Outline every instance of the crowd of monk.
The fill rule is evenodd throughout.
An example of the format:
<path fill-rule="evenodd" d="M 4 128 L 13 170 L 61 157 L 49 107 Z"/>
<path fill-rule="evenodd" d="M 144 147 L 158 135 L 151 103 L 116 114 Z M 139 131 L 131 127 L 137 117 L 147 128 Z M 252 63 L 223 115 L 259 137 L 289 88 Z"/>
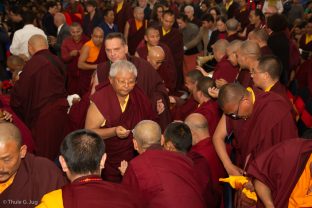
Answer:
<path fill-rule="evenodd" d="M 0 208 L 32 207 L 43 208 L 114 207 L 240 208 L 256 207 L 277 208 L 312 207 L 312 2 L 270 0 L 260 1 L 230 0 L 149 0 L 80 1 L 76 0 L 60 1 L 7 1 L 0 2 L 0 75 L 2 92 L 0 99 Z"/>

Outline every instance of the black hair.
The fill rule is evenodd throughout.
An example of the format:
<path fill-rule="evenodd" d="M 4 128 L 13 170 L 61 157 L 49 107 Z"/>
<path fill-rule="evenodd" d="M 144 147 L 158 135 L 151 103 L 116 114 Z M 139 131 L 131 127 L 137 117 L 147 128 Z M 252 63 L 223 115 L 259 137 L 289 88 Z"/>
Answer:
<path fill-rule="evenodd" d="M 214 22 L 214 19 L 212 15 L 208 13 L 204 15 L 203 15 L 201 19 L 201 21 Z"/>
<path fill-rule="evenodd" d="M 173 122 L 169 124 L 165 130 L 164 134 L 165 142 L 171 141 L 172 143 L 178 151 L 185 153 L 189 151 L 192 145 L 192 136 L 190 128 L 185 124 L 181 122 Z"/>
<path fill-rule="evenodd" d="M 33 12 L 27 11 L 22 13 L 22 17 L 24 24 L 33 24 L 35 19 L 35 16 Z"/>

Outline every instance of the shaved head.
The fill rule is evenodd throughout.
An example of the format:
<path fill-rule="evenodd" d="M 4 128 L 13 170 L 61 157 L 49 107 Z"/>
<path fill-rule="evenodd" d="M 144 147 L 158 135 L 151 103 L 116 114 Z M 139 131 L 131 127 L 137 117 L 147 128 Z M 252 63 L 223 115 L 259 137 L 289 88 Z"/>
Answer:
<path fill-rule="evenodd" d="M 221 88 L 219 92 L 218 99 L 218 103 L 221 109 L 223 109 L 225 105 L 230 104 L 239 104 L 240 101 L 242 97 L 248 94 L 248 92 L 244 87 L 239 84 L 235 83 L 231 83 L 223 86 Z"/>
<path fill-rule="evenodd" d="M 165 53 L 162 47 L 158 46 L 154 46 L 149 49 L 148 54 L 149 56 L 158 57 L 165 57 Z"/>
<path fill-rule="evenodd" d="M 200 132 L 209 133 L 208 128 L 208 123 L 206 119 L 202 114 L 196 113 L 192 113 L 185 119 L 185 123 L 188 125 L 192 132 Z"/>
<path fill-rule="evenodd" d="M 229 42 L 228 41 L 224 39 L 222 39 L 218 40 L 215 44 L 214 43 L 212 47 L 213 49 L 214 57 L 218 63 L 226 54 L 226 50 L 229 44 Z"/>
<path fill-rule="evenodd" d="M 241 45 L 241 46 L 239 50 L 242 54 L 243 55 L 250 57 L 260 58 L 261 54 L 261 50 L 258 44 L 254 42 L 250 41 L 246 40 L 248 41 L 244 41 Z"/>
<path fill-rule="evenodd" d="M 18 128 L 13 124 L 9 122 L 0 122 L 0 143 L 4 143 L 10 140 L 13 141 L 15 141 L 17 145 L 17 148 L 20 148 L 22 145 L 22 139 L 21 134 Z"/>
<path fill-rule="evenodd" d="M 54 24 L 58 27 L 60 25 L 65 23 L 66 21 L 65 15 L 62 13 L 59 12 L 55 14 L 54 17 Z"/>
<path fill-rule="evenodd" d="M 162 47 L 158 46 L 153 46 L 149 48 L 148 53 L 147 59 L 150 64 L 157 70 L 161 66 L 165 59 L 165 53 Z"/>
<path fill-rule="evenodd" d="M 152 145 L 156 144 L 160 144 L 161 136 L 161 129 L 159 125 L 155 122 L 150 120 L 143 120 L 136 125 L 133 131 L 133 136 L 137 143 L 138 143 L 139 147 L 145 150 L 151 146 Z"/>
<path fill-rule="evenodd" d="M 7 60 L 7 65 L 9 69 L 10 69 L 12 73 L 13 72 L 18 70 L 18 71 L 22 70 L 22 69 L 25 64 L 25 62 L 21 57 L 14 55 L 11 56 L 9 56 Z"/>
<path fill-rule="evenodd" d="M 48 42 L 45 36 L 37 34 L 31 37 L 28 42 L 28 47 L 30 55 L 34 55 L 37 52 L 41 50 L 48 49 Z"/>
<path fill-rule="evenodd" d="M 259 71 L 263 72 L 267 72 L 273 81 L 274 80 L 279 80 L 281 72 L 281 65 L 279 60 L 274 56 L 264 56 L 259 59 L 259 62 L 258 67 Z"/>
<path fill-rule="evenodd" d="M 265 42 L 267 41 L 269 36 L 268 36 L 267 32 L 263 29 L 256 29 L 252 31 L 251 30 L 251 35 L 250 39 L 255 39 L 259 41 L 265 41 Z"/>

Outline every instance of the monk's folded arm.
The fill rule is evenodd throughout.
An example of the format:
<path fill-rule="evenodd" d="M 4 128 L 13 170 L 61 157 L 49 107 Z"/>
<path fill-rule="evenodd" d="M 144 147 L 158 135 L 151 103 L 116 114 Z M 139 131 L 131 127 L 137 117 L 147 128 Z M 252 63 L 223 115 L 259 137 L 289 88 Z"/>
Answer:
<path fill-rule="evenodd" d="M 106 128 L 101 128 L 102 124 L 103 124 L 105 123 L 105 119 L 98 109 L 96 105 L 95 104 L 91 102 L 87 113 L 85 124 L 85 128 L 94 131 L 98 134 L 104 139 L 105 139 L 116 136 L 116 127 Z"/>
<path fill-rule="evenodd" d="M 227 136 L 226 127 L 226 118 L 223 114 L 218 124 L 214 134 L 213 137 L 213 143 L 216 151 L 225 168 L 228 166 L 233 165 L 228 155 L 226 150 L 226 146 L 224 141 L 226 136 Z"/>
<path fill-rule="evenodd" d="M 84 45 L 81 50 L 80 55 L 78 61 L 78 68 L 84 70 L 92 70 L 97 69 L 97 64 L 89 64 L 86 62 L 89 55 L 90 48 L 89 47 L 89 46 Z"/>
<path fill-rule="evenodd" d="M 274 208 L 273 199 L 272 201 L 271 191 L 268 186 L 267 186 L 259 180 L 255 179 L 254 181 L 254 185 L 257 195 L 261 200 L 265 206 L 267 208 Z"/>

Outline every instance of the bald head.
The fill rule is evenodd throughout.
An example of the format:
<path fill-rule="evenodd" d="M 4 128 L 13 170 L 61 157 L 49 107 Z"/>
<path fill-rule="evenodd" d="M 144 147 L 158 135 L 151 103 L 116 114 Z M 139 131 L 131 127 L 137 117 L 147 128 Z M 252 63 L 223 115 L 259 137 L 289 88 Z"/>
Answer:
<path fill-rule="evenodd" d="M 237 32 L 239 28 L 239 22 L 234 18 L 232 18 L 226 21 L 226 27 L 228 32 Z"/>
<path fill-rule="evenodd" d="M 261 50 L 258 44 L 252 41 L 246 40 L 248 41 L 244 41 L 241 46 L 239 50 L 243 55 L 250 57 L 255 57 L 256 59 L 260 58 L 261 54 Z"/>
<path fill-rule="evenodd" d="M 20 71 L 21 71 L 24 65 L 25 65 L 25 62 L 21 57 L 14 55 L 10 56 L 9 56 L 7 60 L 7 65 L 11 72 Z"/>
<path fill-rule="evenodd" d="M 21 134 L 18 128 L 13 124 L 9 122 L 0 122 L 0 143 L 4 143 L 10 140 L 16 142 L 17 148 L 20 148 L 22 145 L 22 141 Z"/>
<path fill-rule="evenodd" d="M 35 35 L 34 35 L 30 38 L 28 42 L 28 46 L 29 52 L 31 56 L 35 54 L 37 52 L 44 49 L 48 49 L 48 43 L 46 37 L 42 35 L 37 34 Z"/>
<path fill-rule="evenodd" d="M 64 14 L 63 13 L 59 13 L 59 12 L 55 14 L 54 17 L 54 24 L 58 27 L 66 22 L 66 19 Z"/>
<path fill-rule="evenodd" d="M 215 59 L 219 62 L 226 54 L 226 48 L 228 47 L 229 43 L 228 41 L 224 39 L 221 39 L 219 40 L 212 46 Z"/>
<path fill-rule="evenodd" d="M 147 59 L 148 61 L 156 70 L 159 69 L 159 68 L 165 59 L 165 53 L 162 47 L 158 46 L 154 46 L 149 48 Z"/>
<path fill-rule="evenodd" d="M 236 53 L 241 46 L 243 42 L 244 41 L 239 40 L 235 40 L 230 43 L 229 44 L 226 50 L 227 51 L 227 55 L 229 55 L 229 53 Z"/>
<path fill-rule="evenodd" d="M 224 109 L 224 106 L 228 104 L 239 104 L 240 100 L 241 102 L 242 97 L 248 94 L 248 92 L 244 87 L 239 84 L 235 83 L 232 83 L 222 86 L 219 92 L 218 99 L 218 103 L 221 109 Z"/>
<path fill-rule="evenodd" d="M 156 144 L 160 144 L 161 136 L 161 129 L 159 125 L 155 122 L 150 120 L 143 120 L 136 125 L 133 131 L 133 136 L 137 143 L 139 147 L 140 148 L 144 150 L 145 150 L 151 146 L 152 145 Z"/>
<path fill-rule="evenodd" d="M 185 120 L 185 124 L 187 124 L 191 130 L 193 138 L 193 145 L 198 143 L 200 141 L 210 136 L 209 134 L 208 123 L 206 119 L 202 114 L 196 113 L 191 113 Z"/>
<path fill-rule="evenodd" d="M 268 35 L 266 31 L 263 29 L 256 29 L 252 31 L 248 34 L 248 40 L 256 42 L 259 46 L 264 47 L 261 45 L 266 45 L 268 39 Z"/>

